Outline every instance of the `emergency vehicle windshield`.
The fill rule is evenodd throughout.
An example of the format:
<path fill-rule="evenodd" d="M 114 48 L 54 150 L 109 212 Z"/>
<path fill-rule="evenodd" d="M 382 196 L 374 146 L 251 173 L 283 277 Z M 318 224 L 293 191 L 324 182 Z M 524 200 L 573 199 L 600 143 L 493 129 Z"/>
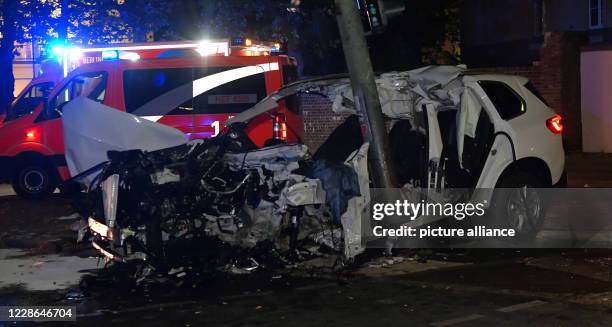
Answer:
<path fill-rule="evenodd" d="M 94 73 L 81 75 L 73 79 L 60 90 L 53 99 L 49 100 L 49 105 L 46 111 L 45 110 L 46 119 L 58 118 L 61 114 L 62 109 L 65 104 L 76 97 L 83 96 L 98 102 L 102 103 L 104 100 L 106 92 L 106 83 L 107 75 L 104 71 L 99 73 Z"/>
<path fill-rule="evenodd" d="M 37 106 L 46 101 L 55 84 L 54 82 L 46 82 L 44 83 L 36 84 L 27 89 L 23 94 L 13 105 L 7 112 L 5 122 L 17 119 L 35 110 Z"/>

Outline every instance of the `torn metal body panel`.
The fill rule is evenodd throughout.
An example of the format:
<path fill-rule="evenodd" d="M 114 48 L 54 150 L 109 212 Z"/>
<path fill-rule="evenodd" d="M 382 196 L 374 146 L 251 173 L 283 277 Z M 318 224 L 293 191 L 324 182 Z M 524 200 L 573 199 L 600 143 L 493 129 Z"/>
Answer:
<path fill-rule="evenodd" d="M 415 174 L 408 179 L 401 179 L 401 184 L 410 183 L 435 190 L 443 188 L 445 183 L 443 157 L 448 155 L 451 145 L 446 139 L 458 139 L 452 147 L 461 168 L 463 155 L 463 140 L 465 136 L 474 137 L 474 130 L 479 118 L 480 107 L 475 108 L 469 100 L 474 100 L 465 93 L 467 88 L 463 81 L 465 67 L 441 66 L 428 66 L 410 71 L 385 73 L 378 76 L 376 80 L 383 113 L 391 122 L 392 126 L 401 121 L 407 122 L 409 130 L 424 137 L 421 147 L 426 148 L 425 160 L 422 164 L 427 167 L 428 172 L 419 176 Z M 349 77 L 340 75 L 298 82 L 285 87 L 250 109 L 233 118 L 229 123 L 244 122 L 263 112 L 285 97 L 302 93 L 316 94 L 329 98 L 332 103 L 332 110 L 338 113 L 356 113 Z M 418 149 L 410 149 L 411 159 L 404 160 L 418 161 L 420 156 L 415 153 Z M 408 167 L 398 167 L 398 175 L 407 175 L 400 171 Z M 445 117 L 443 122 L 439 121 L 442 112 Z M 412 134 L 413 139 L 419 138 Z M 448 133 L 455 133 L 451 137 Z M 452 123 L 452 128 L 447 127 Z"/>
<path fill-rule="evenodd" d="M 185 144 L 187 140 L 184 134 L 176 129 L 165 125 L 154 123 L 136 116 L 109 107 L 85 97 L 79 97 L 67 103 L 63 109 L 62 118 L 64 129 L 64 143 L 67 162 L 71 175 L 75 176 L 107 160 L 106 153 L 110 151 L 121 151 L 137 149 L 148 151 L 153 151 Z"/>
<path fill-rule="evenodd" d="M 523 167 L 519 174 L 536 176 L 540 184 L 549 185 L 561 177 L 564 155 L 558 132 L 545 129 L 543 123 L 555 113 L 532 94 L 525 78 L 516 76 L 494 75 L 469 75 L 463 66 L 428 66 L 405 72 L 392 72 L 378 75 L 376 81 L 382 111 L 390 126 L 389 138 L 400 186 L 424 190 L 430 199 L 457 199 L 452 192 L 456 188 L 472 189 L 470 196 L 471 201 L 493 203 L 493 189 L 518 173 L 519 161 L 540 162 L 537 166 Z M 269 101 L 265 101 L 235 117 L 232 122 L 244 122 L 284 98 L 294 94 L 315 94 L 328 98 L 332 103 L 332 110 L 337 113 L 349 113 L 359 115 L 356 111 L 349 78 L 345 75 L 336 75 L 293 83 L 269 96 Z M 483 84 L 497 86 L 490 93 L 483 88 Z M 521 103 L 519 107 L 511 108 L 512 102 Z M 505 110 L 516 110 L 509 116 Z"/>
<path fill-rule="evenodd" d="M 358 178 L 359 189 L 360 195 L 350 199 L 347 206 L 347 210 L 342 214 L 341 219 L 344 241 L 344 255 L 348 258 L 353 258 L 364 251 L 364 242 L 362 242 L 362 222 L 368 219 L 364 217 L 369 217 L 370 201 L 370 194 L 367 159 L 369 144 L 365 143 L 350 156 L 346 159 L 345 164 L 356 171 Z"/>

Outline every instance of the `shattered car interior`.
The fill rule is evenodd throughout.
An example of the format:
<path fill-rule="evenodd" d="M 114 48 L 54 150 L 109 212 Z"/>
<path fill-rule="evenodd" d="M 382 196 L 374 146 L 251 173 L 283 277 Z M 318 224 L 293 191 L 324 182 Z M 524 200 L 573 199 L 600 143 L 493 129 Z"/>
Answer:
<path fill-rule="evenodd" d="M 362 216 L 369 214 L 370 184 L 367 166 L 368 143 L 363 139 L 349 79 L 343 75 L 290 84 L 231 119 L 220 135 L 211 139 L 187 142 L 182 133 L 169 131 L 170 127 L 145 122 L 135 116 L 107 108 L 87 99 L 76 99 L 64 108 L 64 120 L 67 159 L 72 175 L 87 185 L 88 197 L 78 205 L 84 217 L 88 217 L 94 247 L 112 261 L 144 263 L 142 274 L 167 271 L 187 260 L 202 260 L 212 269 L 253 270 L 264 261 L 269 265 L 286 265 L 323 252 L 335 252 L 347 261 L 364 251 L 361 230 Z M 383 113 L 387 119 L 391 150 L 400 186 L 438 191 L 451 188 L 494 187 L 495 180 L 483 178 L 483 173 L 496 167 L 488 158 L 493 141 L 500 144 L 496 160 L 513 161 L 512 141 L 502 126 L 496 128 L 470 84 L 475 82 L 460 67 L 430 66 L 411 71 L 382 74 L 376 79 Z M 314 154 L 303 144 L 279 144 L 257 149 L 243 131 L 249 120 L 276 107 L 277 101 L 301 94 L 314 94 L 329 98 L 334 112 L 350 115 Z M 122 125 L 116 139 L 111 125 Z M 250 258 L 247 263 L 239 262 L 244 257 Z M 99 115 L 113 115 L 111 119 Z"/>

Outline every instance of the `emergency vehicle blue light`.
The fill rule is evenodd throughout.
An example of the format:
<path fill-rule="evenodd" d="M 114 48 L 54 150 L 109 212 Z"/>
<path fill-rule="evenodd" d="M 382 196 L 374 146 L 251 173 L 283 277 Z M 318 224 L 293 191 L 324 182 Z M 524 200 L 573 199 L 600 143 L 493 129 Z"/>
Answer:
<path fill-rule="evenodd" d="M 105 60 L 115 60 L 119 58 L 119 54 L 117 50 L 104 50 L 102 53 L 102 59 Z"/>
<path fill-rule="evenodd" d="M 59 56 L 63 55 L 65 48 L 63 46 L 59 45 L 55 45 L 51 47 L 51 53 L 55 56 Z"/>

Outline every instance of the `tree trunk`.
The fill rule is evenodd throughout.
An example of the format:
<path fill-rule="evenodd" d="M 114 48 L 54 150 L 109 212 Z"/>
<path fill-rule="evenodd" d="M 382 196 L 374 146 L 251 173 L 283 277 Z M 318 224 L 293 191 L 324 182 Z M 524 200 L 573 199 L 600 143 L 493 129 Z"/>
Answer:
<path fill-rule="evenodd" d="M 0 113 L 5 112 L 14 97 L 14 86 L 15 80 L 13 72 L 14 46 L 16 39 L 16 19 L 17 21 L 18 0 L 4 0 L 2 4 L 0 15 L 3 17 L 3 23 L 0 29 L 2 36 L 0 43 Z"/>

